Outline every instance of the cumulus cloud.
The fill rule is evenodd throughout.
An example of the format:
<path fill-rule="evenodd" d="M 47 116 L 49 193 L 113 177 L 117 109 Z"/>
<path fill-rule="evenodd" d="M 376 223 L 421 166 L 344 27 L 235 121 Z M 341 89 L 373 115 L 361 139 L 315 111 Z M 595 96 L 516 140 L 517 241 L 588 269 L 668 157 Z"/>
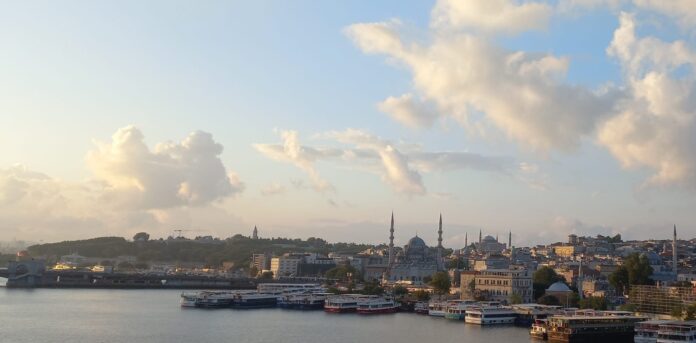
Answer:
<path fill-rule="evenodd" d="M 397 193 L 408 195 L 423 195 L 428 192 L 423 181 L 423 174 L 438 172 L 446 172 L 468 170 L 497 173 L 523 180 L 514 160 L 508 157 L 485 156 L 476 153 L 452 151 L 434 152 L 424 151 L 419 147 L 408 145 L 397 144 L 363 130 L 355 129 L 347 129 L 342 131 L 332 131 L 316 135 L 317 138 L 331 141 L 334 144 L 344 145 L 340 147 L 320 147 L 298 146 L 295 150 L 304 151 L 314 151 L 331 152 L 317 154 L 300 168 L 314 170 L 313 162 L 320 160 L 333 160 L 337 162 L 348 163 L 351 167 L 380 175 L 384 183 L 391 187 Z M 280 159 L 268 151 L 281 152 L 280 145 L 269 150 L 270 145 L 256 144 L 266 148 L 258 150 L 270 158 L 283 161 L 288 161 L 284 153 Z M 315 177 L 321 178 L 317 173 Z"/>
<path fill-rule="evenodd" d="M 314 165 L 317 160 L 340 156 L 342 152 L 334 149 L 317 149 L 301 145 L 299 141 L 297 131 L 280 131 L 282 144 L 255 144 L 254 148 L 265 156 L 278 161 L 288 162 L 293 164 L 305 172 L 309 177 L 315 189 L 320 191 L 324 191 L 333 189 L 332 185 L 320 176 Z"/>
<path fill-rule="evenodd" d="M 636 6 L 644 9 L 657 11 L 671 17 L 676 18 L 681 26 L 687 29 L 693 29 L 696 25 L 696 5 L 693 0 L 633 0 Z"/>
<path fill-rule="evenodd" d="M 682 185 L 696 190 L 696 134 L 696 74 L 693 69 L 696 65 L 696 53 L 683 41 L 666 42 L 653 37 L 638 38 L 635 33 L 636 23 L 634 15 L 622 13 L 619 28 L 615 31 L 613 40 L 606 52 L 618 60 L 624 68 L 627 87 L 631 96 L 617 106 L 618 113 L 603 124 L 599 131 L 598 140 L 627 168 L 646 167 L 656 171 L 647 184 L 658 185 Z M 679 68 L 684 66 L 691 67 L 685 72 Z"/>
<path fill-rule="evenodd" d="M 411 128 L 418 128 L 431 127 L 438 118 L 439 117 L 438 112 L 429 106 L 420 102 L 414 98 L 413 94 L 405 94 L 399 97 L 389 97 L 378 104 L 379 110 L 387 114 L 395 120 Z"/>
<path fill-rule="evenodd" d="M 544 53 L 530 53 L 522 51 L 510 51 L 494 45 L 486 38 L 466 32 L 458 32 L 443 34 L 433 31 L 432 40 L 425 44 L 409 41 L 401 32 L 401 22 L 393 20 L 388 22 L 355 24 L 348 27 L 345 32 L 363 52 L 383 54 L 405 65 L 412 73 L 414 88 L 424 100 L 435 104 L 439 112 L 453 117 L 468 127 L 477 127 L 473 113 L 484 113 L 486 122 L 492 124 L 523 145 L 539 151 L 561 150 L 568 151 L 577 147 L 582 137 L 594 132 L 596 121 L 609 111 L 613 98 L 612 93 L 599 95 L 585 88 L 563 83 L 570 61 L 566 58 Z M 439 2 L 437 6 L 444 6 L 445 2 Z"/>
<path fill-rule="evenodd" d="M 110 143 L 97 143 L 97 148 L 88 153 L 86 160 L 94 174 L 91 179 L 84 181 L 67 181 L 54 178 L 19 165 L 0 170 L 0 232 L 12 232 L 20 236 L 40 237 L 45 240 L 78 238 L 88 235 L 116 235 L 145 230 L 153 234 L 168 234 L 171 229 L 171 222 L 162 220 L 172 216 L 192 218 L 198 224 L 216 220 L 202 221 L 203 213 L 218 213 L 217 221 L 238 224 L 236 217 L 213 210 L 214 203 L 242 191 L 243 185 L 235 174 L 227 171 L 219 158 L 222 148 L 208 133 L 194 132 L 181 142 L 160 144 L 152 151 L 145 145 L 142 133 L 134 127 L 130 126 L 119 130 L 114 134 Z"/>
<path fill-rule="evenodd" d="M 469 0 L 465 1 L 451 0 L 438 0 L 432 12 L 432 26 L 448 30 L 454 28 L 470 28 L 485 31 L 513 33 L 523 31 L 545 29 L 553 10 L 548 4 L 530 1 L 494 0 Z"/>
<path fill-rule="evenodd" d="M 152 152 L 145 143 L 143 134 L 132 125 L 118 130 L 113 136 L 110 143 L 97 143 L 97 149 L 89 152 L 87 156 L 87 161 L 95 176 L 106 184 L 107 190 L 104 196 L 123 206 L 129 206 L 142 209 L 163 208 L 185 205 L 202 205 L 215 201 L 242 191 L 243 185 L 235 174 L 228 174 L 219 156 L 224 148 L 214 141 L 211 134 L 200 131 L 193 132 L 180 143 L 160 143 Z"/>

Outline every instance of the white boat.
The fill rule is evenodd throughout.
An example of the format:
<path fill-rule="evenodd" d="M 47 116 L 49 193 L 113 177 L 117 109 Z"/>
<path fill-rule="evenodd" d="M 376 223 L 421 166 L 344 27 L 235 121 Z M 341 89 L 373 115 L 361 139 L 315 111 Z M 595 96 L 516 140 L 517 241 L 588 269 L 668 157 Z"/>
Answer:
<path fill-rule="evenodd" d="M 323 293 L 317 294 L 296 294 L 292 293 L 292 294 L 283 295 L 278 301 L 279 307 L 284 308 L 291 309 L 304 310 L 323 309 L 327 295 Z"/>
<path fill-rule="evenodd" d="M 466 323 L 481 325 L 513 324 L 515 322 L 516 314 L 510 307 L 500 306 L 473 306 L 467 309 L 465 319 Z"/>
<path fill-rule="evenodd" d="M 257 291 L 260 293 L 264 293 L 268 294 L 273 293 L 281 294 L 300 293 L 322 293 L 326 291 L 320 284 L 314 283 L 299 284 L 291 283 L 261 283 L 257 285 Z"/>
<path fill-rule="evenodd" d="M 196 302 L 198 297 L 198 293 L 189 292 L 185 292 L 181 294 L 180 306 L 183 307 L 196 307 Z"/>
<path fill-rule="evenodd" d="M 343 295 L 336 295 L 327 297 L 325 301 L 324 308 L 325 312 L 336 313 L 343 313 L 356 312 L 358 307 L 358 303 L 363 296 L 364 295 L 348 294 Z"/>
<path fill-rule="evenodd" d="M 639 322 L 635 324 L 634 333 L 634 343 L 656 343 L 657 341 L 658 332 L 660 325 L 672 322 L 668 320 L 650 320 L 648 321 Z"/>
<path fill-rule="evenodd" d="M 656 343 L 671 343 L 692 342 L 696 342 L 696 321 L 683 321 L 679 322 L 673 322 L 660 325 L 659 326 Z"/>
<path fill-rule="evenodd" d="M 374 298 L 370 297 L 371 298 L 365 298 L 358 301 L 357 313 L 364 314 L 375 314 L 394 313 L 398 311 L 399 305 L 395 301 L 391 299 L 387 299 L 383 297 L 378 297 Z"/>
<path fill-rule="evenodd" d="M 472 300 L 455 300 L 447 303 L 445 317 L 446 319 L 457 320 L 465 320 L 466 310 L 470 307 L 477 303 Z"/>
<path fill-rule="evenodd" d="M 546 340 L 547 339 L 548 331 L 547 320 L 545 319 L 537 319 L 532 325 L 530 331 L 530 336 L 534 338 L 542 340 Z"/>
<path fill-rule="evenodd" d="M 428 315 L 438 317 L 444 317 L 446 313 L 446 302 L 437 301 L 433 301 L 428 304 Z"/>

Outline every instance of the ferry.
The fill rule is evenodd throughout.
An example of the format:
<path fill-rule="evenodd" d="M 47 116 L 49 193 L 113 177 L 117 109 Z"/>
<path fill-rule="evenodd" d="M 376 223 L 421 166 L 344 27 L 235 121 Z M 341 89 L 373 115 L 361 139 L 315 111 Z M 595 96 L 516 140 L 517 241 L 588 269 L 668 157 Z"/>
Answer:
<path fill-rule="evenodd" d="M 696 321 L 683 321 L 681 322 L 672 322 L 660 325 L 658 331 L 656 343 L 665 343 L 696 342 Z"/>
<path fill-rule="evenodd" d="M 253 292 L 240 292 L 235 294 L 234 295 L 231 305 L 232 308 L 245 309 L 270 308 L 277 306 L 277 296 L 273 294 L 268 294 Z"/>
<path fill-rule="evenodd" d="M 358 307 L 359 296 L 355 295 L 336 295 L 334 296 L 330 296 L 326 298 L 324 306 L 324 311 L 331 313 L 345 313 L 356 312 Z"/>
<path fill-rule="evenodd" d="M 279 307 L 284 308 L 290 309 L 305 310 L 310 310 L 323 309 L 325 301 L 327 295 L 323 293 L 318 294 L 290 294 L 282 296 L 278 303 Z"/>
<path fill-rule="evenodd" d="M 206 308 L 226 308 L 231 306 L 234 299 L 235 293 L 227 291 L 203 291 L 198 294 L 195 301 L 195 307 Z"/>
<path fill-rule="evenodd" d="M 386 299 L 382 297 L 376 298 L 369 298 L 363 299 L 358 302 L 357 313 L 362 314 L 373 314 L 394 313 L 398 311 L 399 305 L 394 301 L 390 299 Z"/>
<path fill-rule="evenodd" d="M 516 317 L 516 313 L 510 307 L 500 306 L 484 306 L 476 305 L 478 306 L 473 306 L 467 309 L 465 319 L 466 323 L 482 325 L 514 324 Z"/>
<path fill-rule="evenodd" d="M 446 319 L 457 320 L 464 320 L 465 318 L 467 308 L 469 308 L 477 302 L 470 300 L 455 300 L 447 304 L 445 316 Z"/>
<path fill-rule="evenodd" d="M 635 324 L 634 335 L 634 343 L 657 343 L 657 338 L 658 332 L 660 325 L 672 322 L 668 320 L 650 320 L 648 321 L 639 322 Z"/>
<path fill-rule="evenodd" d="M 634 328 L 637 322 L 646 321 L 646 317 L 619 315 L 621 316 L 607 315 L 600 315 L 598 316 L 553 316 L 548 318 L 548 341 L 553 342 L 610 342 L 614 343 L 623 342 L 633 342 L 634 336 Z"/>
<path fill-rule="evenodd" d="M 434 302 L 430 302 L 428 305 L 428 315 L 438 317 L 444 317 L 446 312 L 446 302 L 435 301 Z"/>
<path fill-rule="evenodd" d="M 516 312 L 517 316 L 515 321 L 515 325 L 530 327 L 539 319 L 544 319 L 552 315 L 561 314 L 560 306 L 533 304 L 515 304 L 510 306 Z"/>
<path fill-rule="evenodd" d="M 198 293 L 186 292 L 185 292 L 181 294 L 180 306 L 183 307 L 196 307 L 196 302 L 198 297 Z"/>
<path fill-rule="evenodd" d="M 429 311 L 427 302 L 416 302 L 414 306 L 414 312 L 418 314 L 422 314 L 427 315 Z"/>
<path fill-rule="evenodd" d="M 536 339 L 545 340 L 548 338 L 547 325 L 547 319 L 537 319 L 532 325 L 530 331 L 530 335 L 531 337 Z"/>
<path fill-rule="evenodd" d="M 279 294 L 302 293 L 322 293 L 326 291 L 320 284 L 314 283 L 296 284 L 298 283 L 261 283 L 257 285 L 257 291 L 260 293 L 274 294 L 273 293 Z"/>

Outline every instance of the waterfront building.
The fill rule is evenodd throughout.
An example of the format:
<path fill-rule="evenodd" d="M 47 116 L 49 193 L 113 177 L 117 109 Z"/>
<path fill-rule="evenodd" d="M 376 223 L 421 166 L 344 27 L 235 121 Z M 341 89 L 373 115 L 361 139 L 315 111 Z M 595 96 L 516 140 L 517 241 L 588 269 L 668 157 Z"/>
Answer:
<path fill-rule="evenodd" d="M 526 269 L 489 269 L 491 270 L 473 271 L 463 271 L 460 276 L 461 294 L 461 299 L 480 299 L 503 302 L 509 302 L 513 295 L 518 295 L 523 303 L 529 303 L 533 301 L 533 290 L 532 273 Z"/>
<path fill-rule="evenodd" d="M 271 264 L 272 254 L 268 253 L 263 253 L 265 254 L 252 254 L 251 262 L 251 266 L 249 267 L 256 267 L 260 274 L 260 272 L 271 269 Z"/>
<path fill-rule="evenodd" d="M 298 267 L 302 260 L 300 257 L 296 256 L 286 255 L 288 256 L 273 257 L 271 260 L 271 265 L 270 269 L 276 279 L 283 277 L 297 276 L 298 272 Z"/>

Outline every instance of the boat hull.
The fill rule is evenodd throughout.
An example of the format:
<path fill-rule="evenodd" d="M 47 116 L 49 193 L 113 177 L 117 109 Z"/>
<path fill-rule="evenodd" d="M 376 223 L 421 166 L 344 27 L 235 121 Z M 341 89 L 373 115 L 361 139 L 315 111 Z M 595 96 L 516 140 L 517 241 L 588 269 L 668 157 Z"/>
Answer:
<path fill-rule="evenodd" d="M 600 332 L 602 333 L 578 333 L 569 334 L 561 332 L 548 332 L 548 342 L 589 343 L 601 342 L 614 343 L 625 343 L 634 342 L 634 336 L 632 332 L 612 333 Z"/>
<path fill-rule="evenodd" d="M 398 309 L 397 307 L 389 307 L 391 308 L 373 309 L 357 309 L 356 313 L 363 314 L 381 314 L 396 313 Z"/>
<path fill-rule="evenodd" d="M 455 313 L 457 314 L 450 313 L 445 314 L 445 316 L 446 319 L 455 320 L 460 320 L 460 321 L 465 319 L 465 314 Z"/>
<path fill-rule="evenodd" d="M 357 310 L 357 308 L 343 308 L 329 307 L 325 307 L 324 310 L 325 312 L 332 313 L 355 313 Z"/>

